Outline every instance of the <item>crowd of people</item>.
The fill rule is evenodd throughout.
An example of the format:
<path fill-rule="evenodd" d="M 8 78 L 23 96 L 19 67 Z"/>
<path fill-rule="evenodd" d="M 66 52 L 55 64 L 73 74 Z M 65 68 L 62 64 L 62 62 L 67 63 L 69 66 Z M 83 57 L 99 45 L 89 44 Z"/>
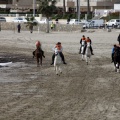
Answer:
<path fill-rule="evenodd" d="M 56 52 L 59 52 L 61 59 L 63 63 L 63 64 L 67 64 L 65 61 L 64 55 L 63 52 L 63 48 L 61 42 L 57 42 L 56 44 L 52 49 L 54 53 L 53 53 L 52 57 L 52 61 L 51 65 L 55 64 L 54 63 L 54 60 Z M 81 54 L 82 41 L 86 42 L 85 43 L 84 51 L 83 54 L 85 54 L 86 47 L 88 42 L 90 43 L 90 47 L 91 55 L 94 55 L 93 50 L 91 45 L 92 43 L 91 39 L 89 37 L 85 37 L 85 36 L 84 34 L 80 40 L 80 46 L 81 44 L 79 54 Z M 112 59 L 111 63 L 114 62 L 114 57 L 115 49 L 119 49 L 120 50 L 120 35 L 119 33 L 117 40 L 119 43 L 119 44 L 115 44 L 113 45 L 111 57 Z M 42 50 L 40 41 L 37 41 L 36 43 L 36 47 L 40 47 L 38 48 L 42 51 L 44 58 L 45 56 L 44 55 L 44 51 Z M 19 30 L 18 32 L 20 32 Z"/>
<path fill-rule="evenodd" d="M 53 65 L 54 64 L 54 59 L 56 54 L 56 52 L 59 52 L 60 56 L 63 63 L 63 64 L 68 64 L 65 62 L 64 54 L 63 54 L 63 48 L 61 42 L 57 42 L 56 45 L 52 49 L 53 50 L 52 61 L 51 65 Z M 88 37 L 87 38 L 83 35 L 82 38 L 80 39 L 80 44 L 82 44 L 82 41 L 85 41 L 85 48 L 84 48 L 84 54 L 86 49 L 86 46 L 88 42 L 90 43 L 90 50 L 92 55 L 95 55 L 93 54 L 93 50 L 91 44 L 92 44 L 92 42 L 91 39 Z M 40 41 L 38 41 L 36 42 L 36 48 L 38 48 L 39 47 L 39 50 L 41 50 L 43 54 L 44 57 L 44 51 L 42 50 Z M 81 51 L 81 47 L 80 47 L 80 51 Z M 79 52 L 80 54 L 81 52 Z M 34 53 L 33 54 L 34 55 Z M 82 45 L 81 45 L 82 46 Z"/>

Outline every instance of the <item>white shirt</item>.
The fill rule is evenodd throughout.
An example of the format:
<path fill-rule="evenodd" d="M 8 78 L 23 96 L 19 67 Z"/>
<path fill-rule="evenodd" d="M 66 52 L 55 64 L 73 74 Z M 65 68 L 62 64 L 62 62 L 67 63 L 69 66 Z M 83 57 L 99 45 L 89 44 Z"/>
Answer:
<path fill-rule="evenodd" d="M 61 45 L 61 49 L 59 51 L 56 47 L 56 46 L 51 49 L 55 52 L 62 52 L 63 51 L 63 47 Z"/>

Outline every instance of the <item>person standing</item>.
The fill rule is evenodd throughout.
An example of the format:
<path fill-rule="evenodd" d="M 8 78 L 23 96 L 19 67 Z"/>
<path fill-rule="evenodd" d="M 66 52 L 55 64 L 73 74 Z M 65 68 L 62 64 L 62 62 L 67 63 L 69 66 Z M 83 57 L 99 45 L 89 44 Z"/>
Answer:
<path fill-rule="evenodd" d="M 52 21 L 51 26 L 51 30 L 55 29 L 54 28 L 54 23 Z"/>
<path fill-rule="evenodd" d="M 18 32 L 19 33 L 20 33 L 21 27 L 20 22 L 17 26 Z"/>
<path fill-rule="evenodd" d="M 33 24 L 31 23 L 29 27 L 30 31 L 30 33 L 33 33 Z"/>

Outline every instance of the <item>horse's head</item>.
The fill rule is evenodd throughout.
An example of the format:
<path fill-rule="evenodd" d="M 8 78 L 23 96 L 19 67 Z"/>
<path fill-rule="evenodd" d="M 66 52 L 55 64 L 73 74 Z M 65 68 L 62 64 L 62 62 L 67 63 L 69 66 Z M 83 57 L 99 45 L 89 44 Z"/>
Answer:
<path fill-rule="evenodd" d="M 58 56 L 59 54 L 59 52 L 57 50 L 55 53 L 55 56 Z"/>

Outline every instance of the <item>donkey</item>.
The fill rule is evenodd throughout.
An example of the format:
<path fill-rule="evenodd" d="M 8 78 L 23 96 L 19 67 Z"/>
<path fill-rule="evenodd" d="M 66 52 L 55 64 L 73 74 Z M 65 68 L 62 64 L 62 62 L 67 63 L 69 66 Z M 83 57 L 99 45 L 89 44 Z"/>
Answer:
<path fill-rule="evenodd" d="M 33 58 L 36 57 L 37 63 L 37 68 L 39 65 L 39 63 L 42 67 L 42 57 L 44 57 L 45 59 L 44 52 L 39 48 L 41 47 L 37 47 L 35 51 L 33 51 Z"/>

